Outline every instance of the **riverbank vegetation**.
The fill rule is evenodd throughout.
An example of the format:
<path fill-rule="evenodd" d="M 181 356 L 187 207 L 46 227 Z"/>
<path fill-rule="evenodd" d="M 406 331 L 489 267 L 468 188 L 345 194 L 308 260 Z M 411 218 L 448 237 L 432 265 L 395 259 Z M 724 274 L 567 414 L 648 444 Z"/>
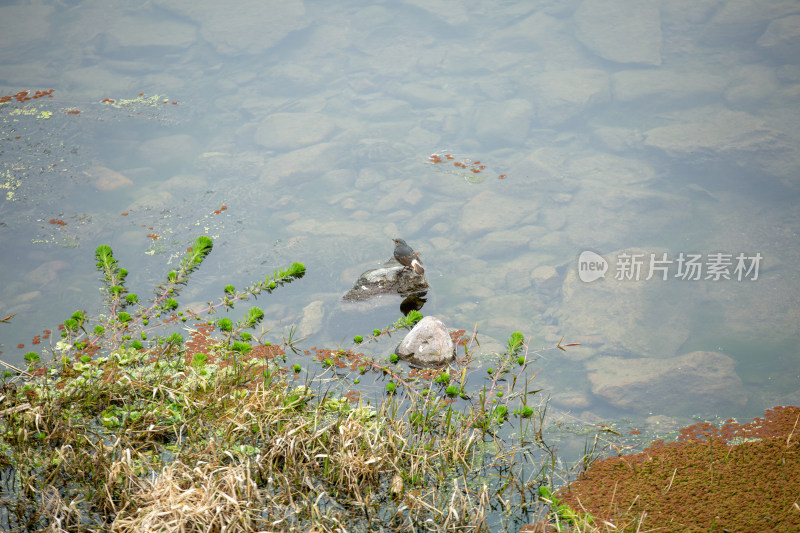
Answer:
<path fill-rule="evenodd" d="M 256 330 L 264 312 L 251 305 L 236 322 L 216 313 L 303 277 L 306 268 L 298 262 L 241 291 L 226 285 L 222 297 L 198 310 L 181 308 L 176 298 L 214 246 L 210 238 L 198 238 L 148 302 L 126 287 L 127 271 L 118 264 L 109 246 L 99 246 L 94 254 L 106 299 L 106 311 L 95 318 L 78 310 L 61 324 L 59 339 L 44 353 L 28 352 L 24 369 L 7 364 L 0 399 L 0 450 L 2 511 L 0 521 L 3 530 L 97 531 L 352 531 L 377 529 L 446 531 L 512 529 L 545 522 L 548 508 L 537 489 L 550 481 L 556 459 L 543 443 L 541 431 L 547 403 L 536 401 L 529 364 L 534 359 L 519 332 L 511 336 L 506 349 L 472 388 L 470 380 L 480 368 L 474 363 L 470 340 L 461 330 L 453 334 L 460 351 L 456 364 L 448 368 L 411 369 L 391 357 L 384 360 L 350 349 L 312 349 L 313 368 L 296 363 L 291 336 L 279 345 L 266 342 Z M 384 335 L 411 327 L 422 315 L 411 313 L 353 345 L 360 349 Z M 511 419 L 520 427 L 515 437 L 505 439 L 497 430 Z"/>
<path fill-rule="evenodd" d="M 278 343 L 270 343 L 260 326 L 265 314 L 249 300 L 304 277 L 305 267 L 297 262 L 241 290 L 225 285 L 219 298 L 193 310 L 177 301 L 193 273 L 213 249 L 211 238 L 199 237 L 147 301 L 126 287 L 127 271 L 118 264 L 109 246 L 99 246 L 94 254 L 107 305 L 96 317 L 80 309 L 66 319 L 47 350 L 27 353 L 25 369 L 8 364 L 0 382 L 0 529 L 7 531 L 203 531 L 572 531 L 795 530 L 800 527 L 798 407 L 776 408 L 748 425 L 730 420 L 720 428 L 704 423 L 685 429 L 675 443 L 656 442 L 639 454 L 625 454 L 605 437 L 617 434 L 600 425 L 581 463 L 569 472 L 543 434 L 549 406 L 536 386 L 533 364 L 542 352 L 530 351 L 521 333 L 513 331 L 501 353 L 477 356 L 475 333 L 452 332 L 458 355 L 448 367 L 419 369 L 374 353 L 382 339 L 411 328 L 423 315 L 414 311 L 382 329 L 354 337 L 352 347 L 298 349 L 292 330 Z M 241 305 L 238 321 L 220 313 Z M 603 451 L 617 449 L 617 455 L 600 459 Z M 574 345 L 558 343 L 555 351 Z"/>

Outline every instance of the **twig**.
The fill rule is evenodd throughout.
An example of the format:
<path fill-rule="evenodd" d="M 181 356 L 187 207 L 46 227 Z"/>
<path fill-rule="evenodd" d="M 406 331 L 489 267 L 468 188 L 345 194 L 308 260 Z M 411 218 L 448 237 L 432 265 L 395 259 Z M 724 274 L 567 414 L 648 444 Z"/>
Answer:
<path fill-rule="evenodd" d="M 662 492 L 665 494 L 669 491 L 674 480 L 677 470 L 677 468 L 676 467 L 673 471 L 673 473 L 670 481 L 668 485 L 664 491 Z"/>
<path fill-rule="evenodd" d="M 29 378 L 33 378 L 34 376 L 26 371 L 18 368 L 8 363 L 1 360 L 0 359 L 0 364 L 12 370 Z"/>

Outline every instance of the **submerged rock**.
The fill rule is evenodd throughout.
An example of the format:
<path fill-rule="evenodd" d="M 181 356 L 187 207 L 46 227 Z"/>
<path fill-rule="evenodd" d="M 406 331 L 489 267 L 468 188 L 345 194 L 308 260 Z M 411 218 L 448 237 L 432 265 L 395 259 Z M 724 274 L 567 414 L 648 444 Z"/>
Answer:
<path fill-rule="evenodd" d="M 275 113 L 265 118 L 259 126 L 255 134 L 255 142 L 268 149 L 275 150 L 293 150 L 325 141 L 329 138 L 335 129 L 335 124 L 332 119 L 321 113 Z"/>
<path fill-rule="evenodd" d="M 447 364 L 455 358 L 454 344 L 445 325 L 437 318 L 433 316 L 426 316 L 418 322 L 397 347 L 396 352 L 400 358 L 416 366 L 435 366 Z"/>
<path fill-rule="evenodd" d="M 671 412 L 688 412 L 695 413 L 714 412 L 718 408 L 743 405 L 748 400 L 742 391 L 744 385 L 735 371 L 735 360 L 718 352 L 697 351 L 680 356 L 664 359 L 609 357 L 601 357 L 587 363 L 593 393 L 619 408 L 641 412 L 662 411 L 668 406 Z"/>
<path fill-rule="evenodd" d="M 690 282 L 672 282 L 661 279 L 663 273 L 655 271 L 653 279 L 647 280 L 652 259 L 660 259 L 665 250 L 647 250 L 635 248 L 629 248 L 603 255 L 609 269 L 604 277 L 591 282 L 584 282 L 579 278 L 577 264 L 568 269 L 562 285 L 563 302 L 555 312 L 562 330 L 568 332 L 571 337 L 592 337 L 599 340 L 605 353 L 628 356 L 657 358 L 675 355 L 688 338 L 692 327 L 692 318 L 686 311 L 702 302 L 702 296 Z M 633 279 L 617 279 L 622 253 L 629 258 L 638 258 L 642 261 L 640 273 Z"/>
<path fill-rule="evenodd" d="M 602 58 L 621 63 L 634 63 L 648 65 L 660 65 L 662 61 L 661 53 L 662 41 L 660 12 L 658 3 L 650 1 L 636 2 L 628 2 L 624 0 L 584 0 L 576 11 L 574 17 L 577 29 L 575 37 L 591 51 Z"/>
<path fill-rule="evenodd" d="M 108 168 L 101 166 L 93 166 L 84 171 L 85 175 L 92 179 L 94 187 L 102 191 L 111 191 L 116 189 L 133 185 L 133 181 L 124 175 Z"/>
<path fill-rule="evenodd" d="M 395 293 L 403 295 L 424 292 L 429 288 L 424 276 L 398 265 L 390 267 L 383 267 L 366 271 L 359 278 L 352 288 L 342 297 L 346 301 L 363 301 L 379 295 Z"/>

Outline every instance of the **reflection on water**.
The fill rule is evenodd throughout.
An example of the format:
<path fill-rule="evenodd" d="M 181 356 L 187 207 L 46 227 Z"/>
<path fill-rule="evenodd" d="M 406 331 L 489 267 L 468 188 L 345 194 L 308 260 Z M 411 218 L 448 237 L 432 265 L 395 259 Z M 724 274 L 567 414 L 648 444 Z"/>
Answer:
<path fill-rule="evenodd" d="M 30 103 L 12 98 L 0 106 L 1 219 L 0 298 L 3 315 L 16 313 L 14 327 L 0 328 L 3 358 L 19 364 L 32 339 L 77 309 L 95 310 L 99 304 L 91 251 L 108 242 L 132 274 L 129 285 L 154 286 L 170 263 L 200 233 L 215 237 L 215 252 L 183 297 L 201 303 L 218 297 L 224 284 L 245 285 L 296 260 L 309 268 L 303 282 L 260 302 L 278 339 L 284 326 L 303 323 L 313 345 L 332 345 L 395 321 L 400 300 L 352 306 L 340 300 L 359 274 L 391 258 L 391 236 L 412 240 L 424 255 L 430 289 L 422 312 L 440 316 L 449 327 L 471 329 L 476 323 L 488 350 L 519 329 L 538 347 L 554 345 L 563 336 L 584 346 L 541 358 L 540 384 L 551 391 L 553 405 L 580 418 L 711 415 L 750 417 L 775 404 L 799 403 L 797 354 L 800 322 L 797 227 L 800 68 L 795 3 L 728 1 L 669 4 L 584 0 L 580 2 L 483 5 L 432 1 L 374 5 L 288 1 L 274 6 L 255 2 L 233 12 L 214 2 L 87 6 L 23 5 L 0 7 L 0 94 L 56 90 Z M 758 280 L 679 278 L 615 281 L 612 268 L 599 282 L 580 282 L 577 259 L 586 249 L 607 257 L 637 250 L 644 254 L 762 254 Z"/>

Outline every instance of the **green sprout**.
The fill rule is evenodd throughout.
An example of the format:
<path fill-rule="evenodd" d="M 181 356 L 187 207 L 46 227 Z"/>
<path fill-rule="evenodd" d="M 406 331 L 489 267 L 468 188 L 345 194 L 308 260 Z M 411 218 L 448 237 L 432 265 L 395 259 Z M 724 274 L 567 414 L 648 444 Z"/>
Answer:
<path fill-rule="evenodd" d="M 413 310 L 406 315 L 405 319 L 405 323 L 410 326 L 413 326 L 423 318 L 423 315 L 419 311 Z"/>
<path fill-rule="evenodd" d="M 233 351 L 245 354 L 252 350 L 252 346 L 247 343 L 236 341 L 238 342 L 234 342 L 231 348 Z"/>
<path fill-rule="evenodd" d="M 508 340 L 508 344 L 507 348 L 510 355 L 516 355 L 523 345 L 524 337 L 522 333 L 518 331 L 514 331 L 510 336 Z"/>
<path fill-rule="evenodd" d="M 249 310 L 245 319 L 245 327 L 254 327 L 264 318 L 264 313 L 259 307 L 254 307 Z"/>

